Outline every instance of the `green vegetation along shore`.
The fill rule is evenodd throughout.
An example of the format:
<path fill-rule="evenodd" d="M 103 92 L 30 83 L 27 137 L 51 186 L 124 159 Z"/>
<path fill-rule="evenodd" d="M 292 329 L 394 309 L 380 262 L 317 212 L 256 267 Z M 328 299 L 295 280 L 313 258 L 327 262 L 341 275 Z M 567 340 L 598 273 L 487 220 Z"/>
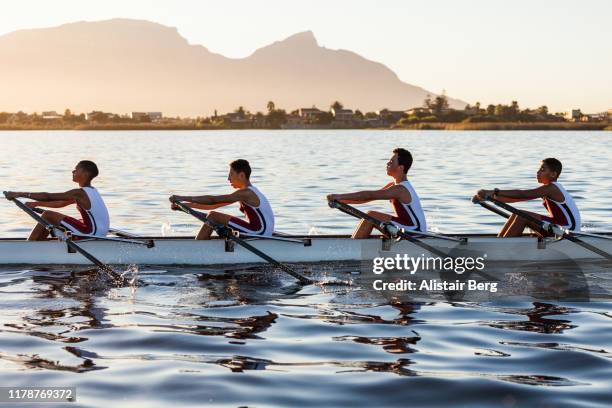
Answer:
<path fill-rule="evenodd" d="M 527 123 L 513 122 L 455 123 L 422 123 L 397 127 L 371 127 L 367 129 L 390 130 L 452 130 L 456 131 L 499 130 L 514 130 L 518 131 L 529 130 L 559 130 L 592 131 L 604 130 L 612 131 L 612 125 L 597 123 L 558 123 L 536 122 Z M 195 124 L 149 123 L 121 124 L 88 124 L 76 126 L 69 126 L 48 123 L 43 125 L 12 125 L 0 124 L 0 131 L 21 130 L 19 131 L 36 130 L 71 130 L 94 131 L 126 131 L 149 130 L 153 131 L 176 130 L 214 130 L 235 129 L 225 127 Z M 333 127 L 337 129 L 364 129 L 362 128 L 351 128 Z M 311 129 L 328 129 L 323 126 Z"/>
<path fill-rule="evenodd" d="M 290 112 L 277 108 L 273 101 L 267 102 L 267 112 L 252 113 L 241 106 L 229 113 L 196 118 L 164 117 L 162 112 L 133 112 L 123 115 L 98 111 L 76 114 L 67 108 L 62 115 L 54 111 L 27 114 L 21 111 L 16 113 L 0 112 L 0 130 L 211 130 L 234 129 L 405 129 L 428 130 L 612 130 L 612 110 L 594 114 L 583 114 L 578 108 L 568 112 L 549 113 L 547 106 L 541 106 L 535 109 L 521 109 L 516 101 L 508 105 L 500 104 L 483 107 L 478 102 L 473 106 L 467 104 L 463 110 L 450 108 L 446 96 L 442 95 L 433 98 L 427 97 L 421 106 L 402 111 L 384 109 L 374 112 L 363 112 L 346 108 L 337 100 L 326 111 L 313 107 L 296 109 Z"/>

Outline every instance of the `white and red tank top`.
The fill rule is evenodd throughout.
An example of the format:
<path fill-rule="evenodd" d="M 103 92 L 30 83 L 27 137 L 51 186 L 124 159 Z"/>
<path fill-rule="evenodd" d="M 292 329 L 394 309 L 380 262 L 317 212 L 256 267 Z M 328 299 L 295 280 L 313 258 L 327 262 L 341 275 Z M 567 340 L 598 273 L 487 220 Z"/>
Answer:
<path fill-rule="evenodd" d="M 553 223 L 573 231 L 580 231 L 581 225 L 581 217 L 577 206 L 573 198 L 559 182 L 552 182 L 559 190 L 563 195 L 564 199 L 560 202 L 553 200 L 547 196 L 543 200 L 543 204 L 549 213 Z"/>
<path fill-rule="evenodd" d="M 251 232 L 255 234 L 269 236 L 273 235 L 275 221 L 272 208 L 266 197 L 255 186 L 251 185 L 247 187 L 256 194 L 259 199 L 259 206 L 255 207 L 243 202 L 240 202 L 240 211 L 244 213 L 249 222 Z"/>
<path fill-rule="evenodd" d="M 101 236 L 106 236 L 110 227 L 109 214 L 106 206 L 98 191 L 93 187 L 82 187 L 89 199 L 90 203 L 90 208 L 87 210 L 77 204 L 77 208 L 81 215 L 83 222 L 89 227 L 90 235 Z"/>
<path fill-rule="evenodd" d="M 401 182 L 399 185 L 403 186 L 411 194 L 411 201 L 408 203 L 403 203 L 397 199 L 390 200 L 393 207 L 396 213 L 396 217 L 393 217 L 392 221 L 400 227 L 421 232 L 426 232 L 427 228 L 425 215 L 421 206 L 419 197 L 410 182 L 407 180 Z"/>

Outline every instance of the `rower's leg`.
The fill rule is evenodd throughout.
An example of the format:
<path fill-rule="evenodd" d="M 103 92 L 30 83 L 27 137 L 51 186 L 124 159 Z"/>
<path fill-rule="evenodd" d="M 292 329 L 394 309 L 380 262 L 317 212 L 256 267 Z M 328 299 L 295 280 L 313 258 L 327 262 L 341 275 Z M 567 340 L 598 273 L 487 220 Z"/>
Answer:
<path fill-rule="evenodd" d="M 526 227 L 528 227 L 538 234 L 540 234 L 540 229 L 538 225 L 533 224 L 529 222 L 523 218 L 513 214 L 509 220 L 507 225 L 514 216 L 515 219 L 509 227 L 505 232 L 505 234 L 500 236 L 507 237 L 519 237 L 523 234 Z M 523 211 L 526 213 L 537 219 L 542 219 L 541 215 L 533 212 Z"/>
<path fill-rule="evenodd" d="M 498 237 L 505 237 L 508 231 L 512 225 L 516 220 L 517 216 L 516 214 L 512 214 L 508 219 L 498 234 Z"/>
<path fill-rule="evenodd" d="M 512 216 L 516 218 L 514 220 L 506 230 L 503 237 L 518 237 L 522 235 L 526 226 L 527 226 L 527 222 L 522 218 L 514 215 Z M 509 221 L 510 223 L 510 218 Z"/>
<path fill-rule="evenodd" d="M 357 227 L 354 231 L 352 235 L 352 239 L 361 239 L 368 238 L 371 234 L 374 228 L 374 225 L 364 220 L 361 220 Z M 376 211 L 368 211 L 367 214 L 372 216 L 382 221 L 389 221 L 393 218 L 391 215 L 383 213 Z"/>
<path fill-rule="evenodd" d="M 219 224 L 227 225 L 230 220 L 232 216 L 222 213 L 214 211 L 208 212 L 208 219 Z M 196 237 L 196 240 L 205 240 L 210 239 L 213 230 L 208 224 L 203 224 Z"/>
<path fill-rule="evenodd" d="M 34 241 L 39 241 L 44 240 L 49 236 L 49 231 L 45 227 L 38 223 L 31 232 L 27 240 Z M 66 215 L 60 213 L 52 211 L 46 211 L 42 213 L 41 217 L 52 224 L 58 226 Z"/>

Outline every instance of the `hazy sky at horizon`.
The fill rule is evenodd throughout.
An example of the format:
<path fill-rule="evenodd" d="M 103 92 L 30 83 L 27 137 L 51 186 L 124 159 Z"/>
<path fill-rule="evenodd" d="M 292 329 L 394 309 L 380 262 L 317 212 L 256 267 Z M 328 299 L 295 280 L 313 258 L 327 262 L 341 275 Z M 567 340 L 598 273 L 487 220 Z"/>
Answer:
<path fill-rule="evenodd" d="M 75 21 L 91 21 L 122 17 L 148 20 L 175 27 L 191 44 L 202 44 L 212 51 L 233 58 L 246 57 L 256 49 L 301 31 L 312 30 L 320 45 L 333 49 L 347 49 L 388 66 L 405 82 L 439 93 L 444 88 L 449 95 L 471 102 L 496 103 L 518 100 L 521 106 L 535 107 L 546 103 L 552 111 L 565 111 L 577 106 L 590 113 L 612 108 L 612 25 L 609 20 L 612 13 L 612 1 L 602 0 L 571 1 L 563 0 L 517 0 L 510 2 L 477 0 L 451 1 L 367 1 L 361 0 L 328 2 L 317 0 L 306 2 L 236 0 L 224 1 L 115 0 L 95 1 L 62 0 L 48 1 L 23 0 L 4 4 L 0 19 L 0 35 L 21 29 L 47 27 Z"/>

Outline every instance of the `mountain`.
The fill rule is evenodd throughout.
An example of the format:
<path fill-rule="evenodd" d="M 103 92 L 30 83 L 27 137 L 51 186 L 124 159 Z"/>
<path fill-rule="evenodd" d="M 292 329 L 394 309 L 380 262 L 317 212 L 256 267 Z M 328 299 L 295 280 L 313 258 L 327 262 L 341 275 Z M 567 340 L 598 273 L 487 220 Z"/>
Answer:
<path fill-rule="evenodd" d="M 382 64 L 368 60 L 350 51 L 329 49 L 319 46 L 312 32 L 302 32 L 257 50 L 247 58 L 233 59 L 211 52 L 201 45 L 192 45 L 179 35 L 177 29 L 146 21 L 122 19 L 71 23 L 52 28 L 21 30 L 0 36 L 0 111 L 24 111 L 29 112 L 69 108 L 76 112 L 100 110 L 122 113 L 134 111 L 162 111 L 165 115 L 195 116 L 210 115 L 215 109 L 221 112 L 233 111 L 239 104 L 252 111 L 263 110 L 270 99 L 279 107 L 290 109 L 315 106 L 326 109 L 335 99 L 352 109 L 358 108 L 365 112 L 384 108 L 405 109 L 421 105 L 424 98 L 433 92 L 400 81 L 396 74 Z M 465 102 L 450 98 L 451 107 L 464 108 Z"/>

